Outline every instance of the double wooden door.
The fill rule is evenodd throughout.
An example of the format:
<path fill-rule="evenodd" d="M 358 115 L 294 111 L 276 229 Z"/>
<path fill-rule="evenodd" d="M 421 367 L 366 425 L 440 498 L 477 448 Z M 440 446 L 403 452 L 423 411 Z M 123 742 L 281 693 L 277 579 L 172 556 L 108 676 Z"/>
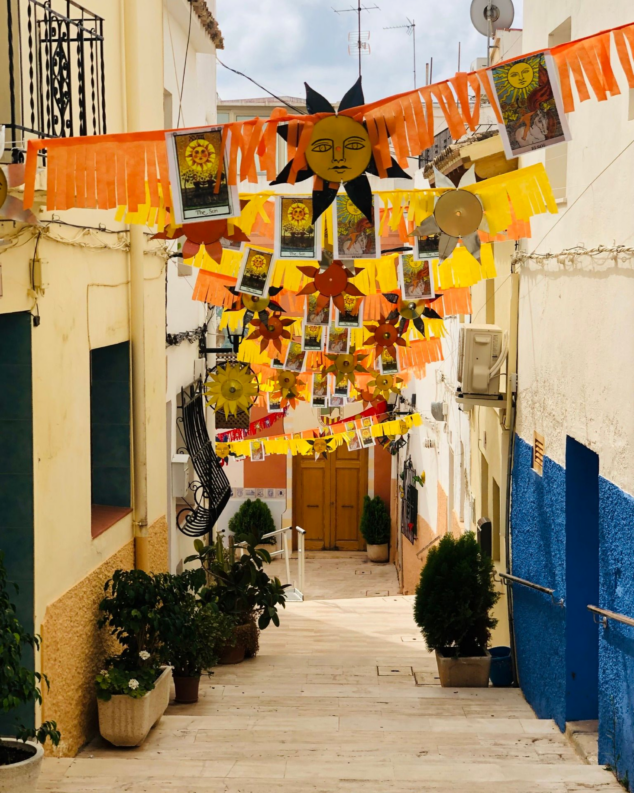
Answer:
<path fill-rule="evenodd" d="M 365 545 L 359 529 L 364 497 L 367 493 L 368 481 L 368 449 L 350 452 L 345 444 L 335 451 L 317 459 L 298 455 L 293 460 L 293 521 L 306 531 L 306 550 L 363 550 Z"/>

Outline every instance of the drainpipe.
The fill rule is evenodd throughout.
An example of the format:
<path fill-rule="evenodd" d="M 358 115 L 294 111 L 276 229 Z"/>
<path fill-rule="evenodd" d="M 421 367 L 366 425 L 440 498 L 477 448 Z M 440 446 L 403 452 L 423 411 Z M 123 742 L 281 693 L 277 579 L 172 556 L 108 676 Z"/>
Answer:
<path fill-rule="evenodd" d="M 163 128 L 163 7 L 154 0 L 121 0 L 122 29 L 125 40 L 125 107 L 128 132 Z M 135 544 L 135 567 L 149 572 L 147 453 L 145 301 L 145 242 L 142 226 L 132 225 L 130 229 L 129 275 L 130 285 L 130 328 L 132 368 L 133 462 L 133 521 Z"/>

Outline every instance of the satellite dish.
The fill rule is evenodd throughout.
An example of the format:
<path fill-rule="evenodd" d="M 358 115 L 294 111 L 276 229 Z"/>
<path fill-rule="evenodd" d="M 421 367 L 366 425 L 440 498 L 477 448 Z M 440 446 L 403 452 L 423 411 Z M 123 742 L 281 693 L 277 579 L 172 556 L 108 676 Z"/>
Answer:
<path fill-rule="evenodd" d="M 511 27 L 514 17 L 514 9 L 512 0 L 472 0 L 470 13 L 472 23 L 478 32 L 488 37 L 500 29 L 507 29 Z"/>

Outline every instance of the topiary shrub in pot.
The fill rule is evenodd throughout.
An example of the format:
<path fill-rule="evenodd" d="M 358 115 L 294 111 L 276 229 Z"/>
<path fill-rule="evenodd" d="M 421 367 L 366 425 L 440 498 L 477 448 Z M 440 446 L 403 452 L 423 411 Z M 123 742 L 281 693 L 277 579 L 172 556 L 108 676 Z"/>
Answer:
<path fill-rule="evenodd" d="M 383 501 L 378 495 L 371 499 L 367 494 L 364 498 L 363 510 L 361 519 L 360 530 L 366 542 L 368 558 L 373 562 L 387 562 L 389 557 L 389 543 L 391 528 L 391 519 Z"/>
<path fill-rule="evenodd" d="M 39 673 L 31 670 L 23 665 L 22 658 L 25 648 L 35 652 L 40 646 L 41 640 L 39 636 L 28 633 L 17 618 L 16 609 L 9 596 L 6 570 L 4 564 L 4 554 L 0 551 L 0 710 L 5 713 L 11 713 L 21 706 L 42 703 L 41 685 L 42 681 L 48 688 L 48 679 Z M 4 793 L 35 793 L 43 756 L 42 744 L 49 738 L 56 747 L 61 739 L 55 721 L 48 721 L 36 729 L 16 723 L 13 737 L 0 737 L 0 790 Z"/>
<path fill-rule="evenodd" d="M 482 553 L 473 533 L 469 532 L 455 539 L 452 535 L 445 535 L 438 545 L 430 550 L 416 591 L 414 617 L 422 632 L 428 647 L 435 652 L 442 686 L 463 687 L 484 687 L 488 685 L 491 657 L 487 649 L 493 629 L 498 621 L 491 616 L 491 611 L 500 596 L 495 590 L 493 578 L 494 568 L 492 560 Z"/>
<path fill-rule="evenodd" d="M 240 543 L 247 537 L 256 536 L 259 542 L 267 544 L 275 544 L 275 538 L 270 538 L 262 541 L 263 536 L 275 531 L 275 523 L 269 506 L 259 499 L 252 501 L 248 499 L 243 502 L 238 510 L 231 518 L 228 525 L 229 530 L 233 533 L 235 542 Z"/>

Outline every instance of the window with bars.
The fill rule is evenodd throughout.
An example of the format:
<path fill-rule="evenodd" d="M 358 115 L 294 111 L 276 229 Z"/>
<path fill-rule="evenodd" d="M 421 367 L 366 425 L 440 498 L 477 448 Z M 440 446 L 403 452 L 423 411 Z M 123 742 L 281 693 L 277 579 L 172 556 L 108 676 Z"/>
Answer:
<path fill-rule="evenodd" d="M 543 473 L 544 445 L 544 437 L 538 433 L 534 432 L 533 454 L 532 461 L 532 469 L 541 476 Z"/>

